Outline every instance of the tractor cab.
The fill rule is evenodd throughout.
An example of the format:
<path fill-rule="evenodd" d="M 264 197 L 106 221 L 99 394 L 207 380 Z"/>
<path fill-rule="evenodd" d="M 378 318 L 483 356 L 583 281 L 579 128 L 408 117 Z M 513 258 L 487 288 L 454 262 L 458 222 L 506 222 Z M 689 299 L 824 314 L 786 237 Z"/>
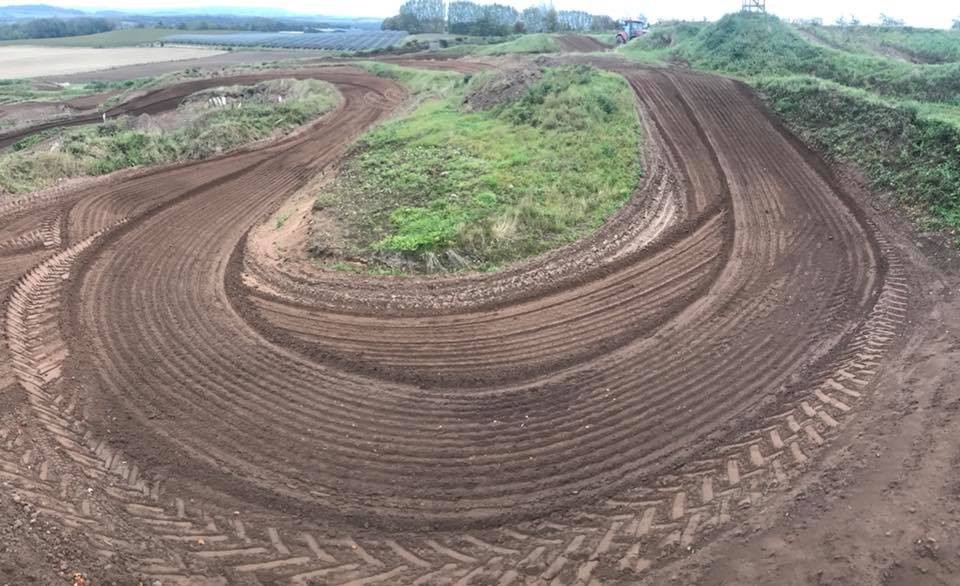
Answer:
<path fill-rule="evenodd" d="M 618 23 L 620 29 L 616 36 L 616 40 L 618 44 L 624 44 L 635 38 L 646 34 L 649 24 L 645 17 L 641 16 L 636 19 L 621 19 Z"/>

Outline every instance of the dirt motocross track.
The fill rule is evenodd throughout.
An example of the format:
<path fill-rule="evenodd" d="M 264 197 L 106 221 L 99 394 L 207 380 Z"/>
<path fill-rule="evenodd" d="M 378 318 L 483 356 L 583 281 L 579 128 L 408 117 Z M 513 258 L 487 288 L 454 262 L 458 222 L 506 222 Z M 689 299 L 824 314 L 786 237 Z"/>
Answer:
<path fill-rule="evenodd" d="M 0 480 L 80 543 L 70 562 L 102 577 L 139 575 L 166 584 L 511 584 L 636 583 L 678 554 L 702 543 L 799 476 L 872 393 L 902 344 L 912 284 L 903 260 L 821 162 L 775 124 L 752 95 L 737 82 L 700 73 L 622 68 L 635 91 L 646 134 L 643 182 L 629 203 L 589 238 L 496 273 L 433 278 L 375 278 L 323 271 L 303 261 L 280 262 L 264 250 L 262 222 L 312 178 L 333 166 L 360 132 L 390 115 L 406 96 L 397 84 L 345 66 L 297 71 L 336 84 L 344 98 L 337 110 L 297 135 L 208 161 L 120 174 L 88 188 L 56 190 L 0 207 L 0 294 L 7 299 L 0 352 L 0 388 L 6 397 L 22 397 L 0 421 Z M 168 89 L 171 101 L 198 88 Z M 275 70 L 245 81 L 287 75 Z"/>

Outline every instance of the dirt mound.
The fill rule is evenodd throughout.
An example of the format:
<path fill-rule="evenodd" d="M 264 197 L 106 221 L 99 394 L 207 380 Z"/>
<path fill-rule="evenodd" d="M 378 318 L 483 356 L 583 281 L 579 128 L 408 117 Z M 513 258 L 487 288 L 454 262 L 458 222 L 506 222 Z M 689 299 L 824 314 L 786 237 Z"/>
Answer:
<path fill-rule="evenodd" d="M 498 106 L 518 99 L 526 93 L 527 89 L 542 78 L 543 73 L 541 68 L 531 63 L 521 63 L 501 68 L 493 72 L 479 74 L 479 80 L 474 82 L 471 88 L 464 97 L 463 104 L 464 109 L 474 111 L 488 110 Z"/>
<path fill-rule="evenodd" d="M 611 48 L 611 45 L 605 44 L 593 37 L 585 35 L 569 34 L 559 36 L 557 40 L 560 44 L 562 51 L 567 52 L 590 52 L 605 51 Z"/>

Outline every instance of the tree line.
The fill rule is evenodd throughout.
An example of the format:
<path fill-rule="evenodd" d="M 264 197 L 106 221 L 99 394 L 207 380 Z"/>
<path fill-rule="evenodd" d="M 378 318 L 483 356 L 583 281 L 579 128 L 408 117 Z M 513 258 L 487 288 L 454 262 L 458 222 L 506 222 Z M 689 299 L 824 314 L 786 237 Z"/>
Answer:
<path fill-rule="evenodd" d="M 593 15 L 584 11 L 568 10 L 557 11 L 552 5 L 541 4 L 519 11 L 511 6 L 500 4 L 479 4 L 471 1 L 457 0 L 447 4 L 442 0 L 408 0 L 400 6 L 399 14 L 383 21 L 382 30 L 403 30 L 413 33 L 444 33 L 483 36 L 501 36 L 513 33 L 610 31 L 618 26 L 612 17 L 604 15 Z"/>
<path fill-rule="evenodd" d="M 8 24 L 0 25 L 0 40 L 39 39 L 94 34 L 110 31 L 115 28 L 114 23 L 104 18 L 85 17 L 65 18 L 48 18 L 36 19 Z"/>

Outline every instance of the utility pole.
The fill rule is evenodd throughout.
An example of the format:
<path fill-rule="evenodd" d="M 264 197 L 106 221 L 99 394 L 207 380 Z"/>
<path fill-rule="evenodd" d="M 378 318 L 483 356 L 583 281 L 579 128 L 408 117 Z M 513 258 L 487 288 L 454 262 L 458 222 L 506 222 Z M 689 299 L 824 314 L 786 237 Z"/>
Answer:
<path fill-rule="evenodd" d="M 765 0 L 742 0 L 742 12 L 747 13 L 766 13 Z"/>

